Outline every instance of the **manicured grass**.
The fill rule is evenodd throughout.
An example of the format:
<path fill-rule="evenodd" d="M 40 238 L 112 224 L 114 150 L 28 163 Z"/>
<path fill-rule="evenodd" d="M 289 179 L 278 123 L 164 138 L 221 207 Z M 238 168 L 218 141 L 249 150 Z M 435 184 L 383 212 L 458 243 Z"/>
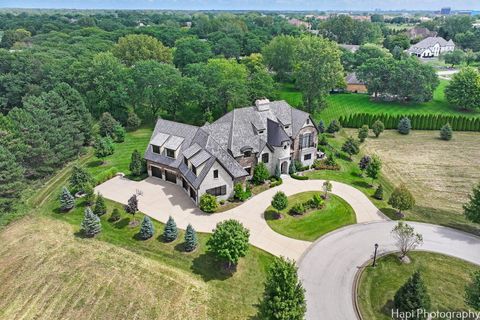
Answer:
<path fill-rule="evenodd" d="M 288 207 L 281 211 L 282 215 L 282 219 L 276 219 L 276 210 L 271 207 L 267 208 L 265 214 L 267 222 L 272 229 L 279 233 L 292 238 L 309 241 L 313 241 L 318 238 L 329 232 L 344 226 L 356 223 L 356 217 L 354 212 L 350 205 L 341 198 L 331 194 L 325 202 L 325 206 L 321 209 L 312 211 L 301 216 L 293 216 L 288 213 L 291 207 L 298 202 L 304 202 L 312 198 L 313 195 L 319 192 L 304 192 L 288 197 L 289 203 Z"/>
<path fill-rule="evenodd" d="M 329 95 L 327 99 L 327 107 L 313 115 L 318 120 L 322 119 L 328 124 L 331 120 L 356 113 L 366 113 L 377 114 L 382 113 L 395 115 L 404 114 L 444 114 L 475 116 L 480 116 L 480 112 L 470 113 L 460 111 L 451 106 L 445 101 L 444 90 L 449 81 L 441 80 L 439 85 L 435 91 L 433 100 L 425 103 L 415 103 L 405 104 L 394 102 L 378 102 L 372 101 L 371 97 L 365 94 L 356 94 L 350 93 Z M 295 89 L 293 84 L 280 84 L 278 95 L 280 99 L 283 99 L 293 106 L 297 107 L 301 105 L 302 95 L 299 91 Z"/>
<path fill-rule="evenodd" d="M 409 264 L 402 264 L 394 254 L 379 258 L 376 268 L 367 267 L 361 277 L 358 290 L 358 301 L 364 319 L 375 320 L 384 320 L 391 319 L 391 310 L 393 306 L 393 298 L 396 292 L 416 270 L 420 270 L 432 303 L 431 310 L 450 311 L 469 310 L 464 301 L 464 287 L 470 280 L 471 273 L 479 268 L 473 264 L 451 257 L 438 254 L 423 252 L 413 252 L 408 255 L 413 261 Z"/>

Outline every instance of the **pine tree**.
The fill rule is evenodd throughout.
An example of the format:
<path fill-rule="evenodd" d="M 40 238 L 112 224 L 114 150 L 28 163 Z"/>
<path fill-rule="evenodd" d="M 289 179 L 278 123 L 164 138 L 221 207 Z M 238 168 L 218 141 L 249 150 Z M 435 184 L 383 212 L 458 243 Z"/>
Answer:
<path fill-rule="evenodd" d="M 84 212 L 84 218 L 81 224 L 81 226 L 86 237 L 93 237 L 101 231 L 101 225 L 100 218 L 92 212 L 92 210 L 88 207 L 87 207 Z"/>
<path fill-rule="evenodd" d="M 379 200 L 383 200 L 383 186 L 380 184 L 375 191 L 374 195 L 373 196 L 374 198 Z"/>
<path fill-rule="evenodd" d="M 474 187 L 471 195 L 469 195 L 469 196 L 470 201 L 463 206 L 464 210 L 464 213 L 467 219 L 475 223 L 480 223 L 480 183 L 475 187 Z"/>
<path fill-rule="evenodd" d="M 265 288 L 262 301 L 260 305 L 260 313 L 261 319 L 270 320 L 303 320 L 305 315 L 306 309 L 305 292 L 299 279 L 297 273 L 297 268 L 294 261 L 287 260 L 282 258 L 275 258 L 267 273 L 267 278 L 265 284 Z"/>
<path fill-rule="evenodd" d="M 341 130 L 341 125 L 339 121 L 335 119 L 331 121 L 326 131 L 331 134 L 335 134 L 337 132 Z"/>
<path fill-rule="evenodd" d="M 411 129 L 411 122 L 409 118 L 405 117 L 401 119 L 398 124 L 398 132 L 405 135 L 409 134 Z"/>
<path fill-rule="evenodd" d="M 165 242 L 170 242 L 174 241 L 177 237 L 178 236 L 178 232 L 176 224 L 174 220 L 170 215 L 169 218 L 165 226 L 163 234 L 163 238 Z"/>
<path fill-rule="evenodd" d="M 60 202 L 61 210 L 66 212 L 70 210 L 75 206 L 75 202 L 74 198 L 71 194 L 66 187 L 63 187 L 61 192 L 60 195 Z"/>
<path fill-rule="evenodd" d="M 23 181 L 24 170 L 16 160 L 14 155 L 0 144 L 0 212 L 6 212 L 13 211 L 15 201 L 20 198 L 23 189 L 25 185 Z"/>
<path fill-rule="evenodd" d="M 317 126 L 318 128 L 318 132 L 320 133 L 324 133 L 326 129 L 325 126 L 324 121 L 322 120 L 320 120 Z"/>
<path fill-rule="evenodd" d="M 94 184 L 94 180 L 90 173 L 83 167 L 76 165 L 72 168 L 72 173 L 69 179 L 69 186 L 71 190 L 75 193 L 81 191 L 86 192 L 85 188 L 88 185 L 92 186 Z"/>
<path fill-rule="evenodd" d="M 105 214 L 107 210 L 104 198 L 102 198 L 104 197 L 100 194 L 99 193 L 96 199 L 95 204 L 93 211 L 95 215 L 100 216 L 104 215 Z"/>
<path fill-rule="evenodd" d="M 150 238 L 154 235 L 155 232 L 153 224 L 151 220 L 148 216 L 144 216 L 139 233 L 139 235 L 140 239 L 145 240 L 149 239 Z"/>
<path fill-rule="evenodd" d="M 296 167 L 293 162 L 294 161 L 290 162 L 289 169 L 289 174 L 291 175 L 296 173 Z"/>
<path fill-rule="evenodd" d="M 190 252 L 194 251 L 197 247 L 198 245 L 198 241 L 197 237 L 196 232 L 193 227 L 189 224 L 187 225 L 185 236 L 185 251 Z"/>
<path fill-rule="evenodd" d="M 95 194 L 94 189 L 90 184 L 86 184 L 84 188 L 85 197 L 84 195 L 85 203 L 88 207 L 89 206 L 93 205 L 95 201 Z"/>
<path fill-rule="evenodd" d="M 394 297 L 394 306 L 398 311 L 403 312 L 411 312 L 419 309 L 429 311 L 430 307 L 430 299 L 425 285 L 423 282 L 420 272 L 416 271 L 407 281 L 396 293 Z"/>
<path fill-rule="evenodd" d="M 440 132 L 440 136 L 442 140 L 446 140 L 447 141 L 451 140 L 453 136 L 452 128 L 450 124 L 448 123 L 447 123 L 441 128 Z"/>
<path fill-rule="evenodd" d="M 141 175 L 142 174 L 143 164 L 142 165 L 143 160 L 140 154 L 136 148 L 132 153 L 131 157 L 131 161 L 129 165 L 129 168 L 132 173 L 132 175 L 137 177 Z"/>
<path fill-rule="evenodd" d="M 274 175 L 277 179 L 281 177 L 281 173 L 280 166 L 277 164 L 275 168 L 275 170 Z"/>
<path fill-rule="evenodd" d="M 465 287 L 465 303 L 476 310 L 480 310 L 480 270 L 473 273 L 472 276 L 471 282 Z"/>

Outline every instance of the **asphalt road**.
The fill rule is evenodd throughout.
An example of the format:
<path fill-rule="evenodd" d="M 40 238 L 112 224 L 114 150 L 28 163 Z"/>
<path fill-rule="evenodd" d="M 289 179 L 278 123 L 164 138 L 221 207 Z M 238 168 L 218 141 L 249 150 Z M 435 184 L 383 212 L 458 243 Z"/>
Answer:
<path fill-rule="evenodd" d="M 353 284 L 355 276 L 360 266 L 373 257 L 375 243 L 379 243 L 379 254 L 396 251 L 393 238 L 390 233 L 396 222 L 388 221 L 353 225 L 333 232 L 318 240 L 304 253 L 299 262 L 299 275 L 306 290 L 307 308 L 307 320 L 350 320 L 357 319 L 354 309 L 353 300 Z M 417 249 L 440 253 L 460 258 L 480 265 L 480 238 L 475 236 L 452 229 L 435 225 L 407 222 L 423 235 L 424 243 Z"/>

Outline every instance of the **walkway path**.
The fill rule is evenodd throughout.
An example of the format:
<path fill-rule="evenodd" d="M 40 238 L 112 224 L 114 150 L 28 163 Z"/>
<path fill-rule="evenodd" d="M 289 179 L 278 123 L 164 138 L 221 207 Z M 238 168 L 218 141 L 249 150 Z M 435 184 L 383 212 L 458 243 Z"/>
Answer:
<path fill-rule="evenodd" d="M 297 260 L 311 244 L 311 242 L 292 239 L 279 234 L 271 229 L 263 217 L 263 213 L 269 205 L 274 194 L 278 191 L 283 191 L 288 196 L 299 192 L 321 190 L 324 180 L 296 180 L 286 177 L 282 185 L 265 191 L 255 196 L 239 206 L 228 211 L 217 214 L 206 215 L 198 209 L 180 187 L 156 178 L 151 178 L 138 182 L 120 177 L 116 177 L 94 188 L 106 198 L 125 204 L 131 195 L 138 190 L 142 192 L 139 202 L 139 209 L 146 214 L 162 222 L 166 222 L 169 216 L 173 216 L 178 226 L 184 230 L 189 222 L 199 232 L 212 232 L 218 222 L 228 219 L 238 219 L 244 226 L 250 230 L 250 243 L 275 255 L 282 256 Z M 348 185 L 332 181 L 333 187 L 332 192 L 346 200 L 356 212 L 357 222 L 381 221 L 385 219 L 383 215 L 362 192 Z"/>
<path fill-rule="evenodd" d="M 379 243 L 379 254 L 396 250 L 390 233 L 396 223 L 395 221 L 382 222 L 352 225 L 333 232 L 318 240 L 308 250 L 299 262 L 299 274 L 306 290 L 307 306 L 307 320 L 351 320 L 356 319 L 353 303 L 353 286 L 355 274 L 359 271 L 359 267 L 372 257 L 375 243 Z M 449 228 L 428 224 L 407 222 L 424 236 L 424 244 L 419 249 L 445 254 L 460 258 L 473 263 L 480 264 L 480 238 Z"/>

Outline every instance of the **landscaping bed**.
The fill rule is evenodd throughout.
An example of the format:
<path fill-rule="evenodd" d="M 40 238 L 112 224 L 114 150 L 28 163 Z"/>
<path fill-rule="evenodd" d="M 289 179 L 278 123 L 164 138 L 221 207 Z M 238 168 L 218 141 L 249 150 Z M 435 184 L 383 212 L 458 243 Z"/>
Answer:
<path fill-rule="evenodd" d="M 459 259 L 434 253 L 420 252 L 411 252 L 408 256 L 412 259 L 410 264 L 401 264 L 396 254 L 388 255 L 377 260 L 376 268 L 367 267 L 361 276 L 357 293 L 359 306 L 364 319 L 373 320 L 384 320 L 391 319 L 391 310 L 395 293 L 416 270 L 420 272 L 431 300 L 431 310 L 450 311 L 469 310 L 464 301 L 464 287 L 470 280 L 470 276 L 473 271 L 478 270 L 478 266 Z"/>
<path fill-rule="evenodd" d="M 329 232 L 344 226 L 356 223 L 356 218 L 355 213 L 349 204 L 338 196 L 330 194 L 324 204 L 320 209 L 306 209 L 303 214 L 296 214 L 292 212 L 292 208 L 299 204 L 303 204 L 311 200 L 314 195 L 318 195 L 319 192 L 310 191 L 297 194 L 288 197 L 288 207 L 280 211 L 281 217 L 279 220 L 277 211 L 271 206 L 266 209 L 265 213 L 265 217 L 269 226 L 275 231 L 281 234 L 292 238 L 309 241 L 313 241 L 318 238 Z"/>

